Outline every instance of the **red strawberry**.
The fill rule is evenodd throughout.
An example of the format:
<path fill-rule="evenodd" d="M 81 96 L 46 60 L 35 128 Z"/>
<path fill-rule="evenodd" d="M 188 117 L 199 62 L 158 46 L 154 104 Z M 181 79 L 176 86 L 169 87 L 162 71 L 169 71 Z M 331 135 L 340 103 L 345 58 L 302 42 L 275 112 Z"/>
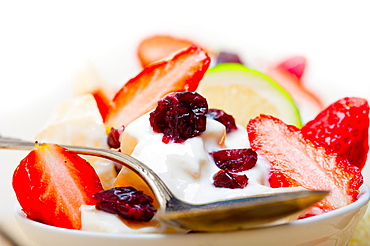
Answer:
<path fill-rule="evenodd" d="M 93 92 L 92 93 L 92 94 L 94 97 L 97 104 L 98 108 L 103 120 L 105 120 L 106 116 L 111 105 L 111 101 L 106 94 L 102 89 L 98 89 Z"/>
<path fill-rule="evenodd" d="M 138 49 L 138 56 L 143 67 L 145 67 L 153 62 L 157 62 L 164 59 L 170 55 L 172 55 L 180 50 L 187 48 L 195 44 L 191 41 L 177 38 L 172 36 L 161 35 L 157 35 L 145 39 L 139 44 Z"/>
<path fill-rule="evenodd" d="M 289 72 L 293 75 L 297 77 L 300 80 L 304 72 L 306 65 L 306 58 L 302 56 L 294 56 L 281 62 L 277 67 L 284 70 Z"/>
<path fill-rule="evenodd" d="M 324 110 L 313 120 L 307 123 L 302 129 L 302 134 L 307 138 L 311 140 L 314 144 L 322 146 L 338 154 L 339 158 L 348 159 L 350 163 L 362 169 L 366 162 L 369 145 L 368 133 L 369 125 L 369 105 L 366 99 L 353 97 L 347 97 L 337 101 Z"/>
<path fill-rule="evenodd" d="M 295 182 L 295 181 L 286 176 L 282 173 L 277 170 L 273 169 L 271 169 L 269 177 L 269 183 L 272 188 L 290 187 L 294 186 Z"/>
<path fill-rule="evenodd" d="M 323 102 L 315 93 L 311 92 L 304 82 L 301 77 L 303 74 L 306 63 L 305 57 L 292 57 L 276 65 L 269 68 L 266 72 L 266 74 L 282 86 L 292 96 L 294 100 L 300 108 L 300 110 L 309 114 L 312 112 L 320 112 L 323 108 Z M 313 117 L 317 114 L 315 113 L 312 117 Z"/>
<path fill-rule="evenodd" d="M 331 192 L 324 200 L 319 202 L 316 206 L 324 211 L 328 211 L 345 206 L 356 200 L 359 188 L 363 182 L 363 178 L 359 169 L 351 164 L 346 160 L 338 160 L 335 154 L 326 152 L 325 148 L 316 146 L 310 141 L 304 138 L 297 126 L 287 125 L 280 120 L 271 116 L 261 115 L 261 116 L 251 120 L 247 127 L 248 135 L 253 149 L 265 157 L 270 161 L 272 167 L 271 171 L 273 175 L 282 177 L 283 186 L 288 183 L 291 187 L 300 186 L 310 190 L 326 190 Z"/>
<path fill-rule="evenodd" d="M 19 202 L 23 210 L 30 219 L 58 227 L 73 229 L 81 229 L 80 206 L 84 204 L 93 205 L 97 202 L 91 196 L 103 189 L 99 179 L 92 166 L 79 156 L 70 152 L 66 149 L 54 144 L 44 144 L 40 145 L 36 144 L 34 149 L 24 158 L 16 169 L 13 176 L 13 187 Z"/>
<path fill-rule="evenodd" d="M 191 46 L 186 50 L 182 51 L 174 56 L 171 60 L 155 63 L 147 67 L 135 77 L 127 82 L 115 96 L 113 100 L 113 105 L 109 110 L 106 119 L 106 126 L 117 128 L 128 124 L 142 115 L 155 108 L 159 100 L 171 92 L 191 91 L 195 91 L 199 83 L 210 64 L 210 58 L 203 50 L 195 46 Z"/>

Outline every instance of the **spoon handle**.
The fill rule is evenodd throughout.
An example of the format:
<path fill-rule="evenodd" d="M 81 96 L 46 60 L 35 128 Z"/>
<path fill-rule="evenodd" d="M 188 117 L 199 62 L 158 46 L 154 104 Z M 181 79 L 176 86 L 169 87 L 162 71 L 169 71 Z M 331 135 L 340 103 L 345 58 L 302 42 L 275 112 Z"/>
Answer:
<path fill-rule="evenodd" d="M 73 153 L 79 154 L 99 157 L 111 160 L 120 164 L 121 164 L 130 169 L 142 177 L 152 190 L 156 197 L 160 205 L 160 209 L 165 209 L 168 201 L 175 199 L 173 194 L 159 176 L 152 170 L 148 166 L 136 159 L 130 156 L 120 152 L 113 150 L 82 146 L 66 145 L 59 145 L 62 147 L 67 149 Z M 7 138 L 0 136 L 0 149 L 26 150 L 30 150 L 34 149 L 36 142 L 26 141 L 18 139 L 12 138 Z"/>

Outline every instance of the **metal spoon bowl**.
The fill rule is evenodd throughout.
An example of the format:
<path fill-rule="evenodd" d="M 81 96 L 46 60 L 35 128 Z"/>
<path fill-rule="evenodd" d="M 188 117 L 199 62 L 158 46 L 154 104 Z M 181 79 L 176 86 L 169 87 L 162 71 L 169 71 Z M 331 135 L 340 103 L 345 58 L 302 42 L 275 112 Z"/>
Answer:
<path fill-rule="evenodd" d="M 306 209 L 322 199 L 329 193 L 326 191 L 309 191 L 309 190 L 253 196 L 236 199 L 226 200 L 203 204 L 191 204 L 181 200 L 176 197 L 158 175 L 142 162 L 130 156 L 117 151 L 83 146 L 60 145 L 74 153 L 99 157 L 111 160 L 124 166 L 132 170 L 142 177 L 154 193 L 159 203 L 157 218 L 171 225 L 182 228 L 195 231 L 229 231 L 255 227 L 259 227 L 267 225 L 273 222 L 300 212 Z M 0 137 L 0 149 L 31 150 L 36 146 L 34 142 L 25 141 L 11 138 Z"/>

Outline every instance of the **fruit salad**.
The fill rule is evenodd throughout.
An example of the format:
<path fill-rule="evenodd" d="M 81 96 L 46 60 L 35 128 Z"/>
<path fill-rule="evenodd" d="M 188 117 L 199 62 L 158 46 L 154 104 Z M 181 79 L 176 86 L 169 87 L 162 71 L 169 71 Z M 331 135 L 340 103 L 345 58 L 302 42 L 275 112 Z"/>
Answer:
<path fill-rule="evenodd" d="M 112 95 L 104 84 L 89 86 L 87 92 L 59 106 L 36 137 L 35 147 L 19 165 L 13 175 L 13 187 L 23 211 L 30 219 L 58 227 L 80 230 L 133 233 L 187 233 L 184 229 L 173 228 L 156 219 L 158 203 L 152 191 L 136 173 L 111 161 L 90 157 L 80 157 L 57 144 L 70 144 L 113 149 L 133 156 L 152 168 L 179 198 L 192 203 L 201 203 L 265 193 L 274 193 L 283 190 L 328 190 L 330 194 L 312 207 L 291 219 L 304 219 L 311 216 L 317 216 L 345 206 L 357 200 L 363 180 L 361 171 L 365 164 L 368 152 L 369 106 L 366 99 L 354 97 L 341 98 L 326 107 L 316 95 L 307 89 L 302 80 L 306 60 L 302 57 L 292 57 L 278 64 L 273 64 L 265 71 L 258 71 L 248 68 L 237 54 L 209 50 L 191 41 L 168 36 L 152 36 L 142 41 L 138 47 L 138 58 L 142 65 L 142 71 L 124 84 Z M 312 112 L 317 116 L 308 118 L 305 110 Z"/>

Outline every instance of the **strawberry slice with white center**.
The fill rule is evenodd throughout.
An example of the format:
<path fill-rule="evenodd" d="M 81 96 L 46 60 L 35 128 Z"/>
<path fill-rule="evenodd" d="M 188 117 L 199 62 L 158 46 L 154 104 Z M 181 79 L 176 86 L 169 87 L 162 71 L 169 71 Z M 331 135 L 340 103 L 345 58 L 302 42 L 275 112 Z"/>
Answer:
<path fill-rule="evenodd" d="M 351 164 L 346 160 L 338 160 L 335 153 L 330 153 L 324 148 L 319 146 L 315 146 L 312 142 L 305 138 L 297 127 L 286 124 L 280 120 L 271 116 L 262 115 L 250 121 L 247 127 L 248 133 L 252 148 L 259 154 L 267 158 L 270 162 L 272 167 L 271 171 L 273 175 L 286 177 L 285 183 L 292 187 L 302 187 L 311 190 L 323 190 L 330 191 L 329 195 L 315 206 L 323 211 L 330 211 L 348 205 L 357 199 L 359 188 L 363 182 L 363 178 L 359 169 Z"/>
<path fill-rule="evenodd" d="M 13 187 L 18 200 L 23 210 L 30 219 L 54 226 L 71 229 L 81 229 L 81 222 L 80 209 L 81 205 L 95 205 L 96 201 L 91 197 L 96 193 L 103 189 L 99 179 L 93 168 L 87 161 L 63 148 L 58 145 L 52 144 L 35 144 L 35 149 L 30 152 L 21 162 L 16 169 L 13 176 Z"/>
<path fill-rule="evenodd" d="M 183 49 L 185 49 L 193 45 L 199 46 L 194 42 L 190 40 L 184 39 L 178 37 L 166 35 L 154 35 L 143 40 L 139 43 L 137 54 L 140 61 L 143 67 L 145 67 L 152 63 L 165 59 Z"/>
<path fill-rule="evenodd" d="M 117 128 L 121 127 L 122 125 L 127 126 L 128 124 L 156 107 L 158 101 L 166 95 L 172 92 L 195 91 L 199 83 L 210 64 L 210 58 L 200 47 L 192 46 L 187 49 L 182 51 L 177 54 L 170 60 L 158 62 L 145 67 L 143 71 L 127 82 L 115 96 L 113 100 L 113 104 L 108 111 L 105 122 L 106 126 Z"/>

